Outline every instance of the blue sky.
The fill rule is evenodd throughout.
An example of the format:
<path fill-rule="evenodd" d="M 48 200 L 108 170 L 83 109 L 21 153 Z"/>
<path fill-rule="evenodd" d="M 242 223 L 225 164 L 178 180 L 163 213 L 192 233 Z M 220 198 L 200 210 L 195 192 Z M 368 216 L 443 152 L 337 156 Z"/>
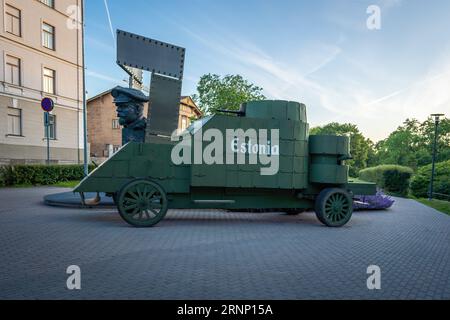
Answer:
<path fill-rule="evenodd" d="M 88 96 L 93 96 L 116 85 L 125 85 L 126 74 L 116 64 L 115 42 L 110 28 L 128 31 L 175 44 L 186 48 L 186 61 L 183 85 L 183 95 L 195 94 L 198 78 L 205 73 L 239 74 L 261 87 L 268 98 L 299 101 L 307 105 L 310 125 L 315 126 L 334 121 L 356 123 L 365 136 L 377 141 L 384 138 L 407 118 L 415 117 L 422 121 L 431 113 L 436 112 L 450 114 L 450 1 L 446 0 L 352 0 L 318 1 L 302 0 L 191 0 L 187 1 L 169 0 L 106 0 L 110 14 L 109 20 L 104 0 L 86 0 L 86 59 Z M 369 15 L 366 11 L 369 5 L 378 5 L 381 10 L 381 30 L 369 30 L 365 24 Z"/>

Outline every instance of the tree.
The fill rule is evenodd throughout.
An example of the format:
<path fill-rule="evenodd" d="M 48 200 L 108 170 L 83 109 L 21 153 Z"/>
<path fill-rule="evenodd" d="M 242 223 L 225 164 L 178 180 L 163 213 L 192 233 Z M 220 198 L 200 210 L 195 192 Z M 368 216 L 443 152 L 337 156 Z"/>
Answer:
<path fill-rule="evenodd" d="M 426 121 L 421 124 L 419 134 L 420 140 L 420 146 L 419 153 L 417 158 L 419 166 L 430 164 L 432 160 L 433 143 L 435 131 L 435 122 L 433 118 L 429 117 Z M 439 162 L 450 160 L 450 118 L 445 118 L 440 121 L 438 129 L 437 153 L 437 157 L 436 161 Z"/>
<path fill-rule="evenodd" d="M 417 140 L 414 134 L 410 131 L 403 128 L 399 129 L 391 133 L 387 139 L 378 142 L 377 147 L 377 151 L 381 164 L 397 164 L 402 166 L 406 166 L 414 168 L 417 166 L 415 155 L 417 151 Z"/>
<path fill-rule="evenodd" d="M 378 156 L 381 164 L 397 164 L 411 167 L 415 169 L 418 167 L 430 164 L 432 160 L 433 144 L 435 129 L 435 124 L 433 118 L 429 118 L 422 123 L 415 119 L 408 119 L 385 139 L 377 143 L 376 147 Z M 437 148 L 437 162 L 445 161 L 450 159 L 450 119 L 444 117 L 439 124 L 439 128 Z"/>
<path fill-rule="evenodd" d="M 345 135 L 350 136 L 350 148 L 353 159 L 346 161 L 350 168 L 350 176 L 355 177 L 358 175 L 359 171 L 367 167 L 369 161 L 370 159 L 371 165 L 375 163 L 375 154 L 373 150 L 373 143 L 370 139 L 366 139 L 359 130 L 357 126 L 349 123 L 341 124 L 334 122 L 324 126 L 312 128 L 310 131 L 310 135 L 338 135 L 342 136 Z"/>
<path fill-rule="evenodd" d="M 249 82 L 239 75 L 227 75 L 222 78 L 216 74 L 206 74 L 201 77 L 197 87 L 197 94 L 192 95 L 194 100 L 202 111 L 206 114 L 213 114 L 218 113 L 218 109 L 239 110 L 241 104 L 248 101 L 260 100 L 264 100 L 265 96 L 261 93 L 263 89 Z"/>
<path fill-rule="evenodd" d="M 372 167 L 376 166 L 380 164 L 380 159 L 378 154 L 376 151 L 376 144 L 372 141 L 369 139 L 367 139 L 368 145 L 369 145 L 367 163 L 367 167 Z"/>

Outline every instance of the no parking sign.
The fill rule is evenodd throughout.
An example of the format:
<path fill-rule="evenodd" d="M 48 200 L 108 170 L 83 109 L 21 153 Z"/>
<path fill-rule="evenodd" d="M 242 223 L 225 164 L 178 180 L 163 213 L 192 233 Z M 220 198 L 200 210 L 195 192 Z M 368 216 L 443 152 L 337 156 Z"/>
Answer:
<path fill-rule="evenodd" d="M 46 97 L 41 100 L 41 107 L 43 111 L 47 112 L 51 112 L 53 110 L 54 106 L 54 101 L 50 98 Z"/>

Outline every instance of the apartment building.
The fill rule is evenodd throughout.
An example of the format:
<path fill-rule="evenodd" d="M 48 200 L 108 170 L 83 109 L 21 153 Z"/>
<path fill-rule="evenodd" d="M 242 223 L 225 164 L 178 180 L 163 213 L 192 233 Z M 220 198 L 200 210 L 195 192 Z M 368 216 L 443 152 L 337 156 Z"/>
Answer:
<path fill-rule="evenodd" d="M 110 89 L 87 100 L 87 116 L 88 140 L 90 147 L 90 156 L 93 161 L 100 163 L 110 156 L 121 147 L 122 139 L 122 132 L 117 115 L 116 108 L 113 102 L 113 98 Z M 180 106 L 178 126 L 179 129 L 186 129 L 190 124 L 192 119 L 201 117 L 202 113 L 190 96 L 186 96 L 181 97 Z M 148 104 L 144 104 L 144 115 L 148 115 Z"/>
<path fill-rule="evenodd" d="M 81 163 L 83 159 L 83 139 L 82 104 L 83 94 L 82 67 L 83 69 L 81 16 L 82 0 L 0 0 L 0 151 L 0 164 L 35 163 L 44 163 L 47 158 L 47 150 L 46 131 L 44 125 L 44 114 L 40 107 L 40 101 L 45 97 L 51 97 L 55 103 L 55 107 L 50 116 L 49 136 L 50 140 L 50 162 L 55 163 Z"/>

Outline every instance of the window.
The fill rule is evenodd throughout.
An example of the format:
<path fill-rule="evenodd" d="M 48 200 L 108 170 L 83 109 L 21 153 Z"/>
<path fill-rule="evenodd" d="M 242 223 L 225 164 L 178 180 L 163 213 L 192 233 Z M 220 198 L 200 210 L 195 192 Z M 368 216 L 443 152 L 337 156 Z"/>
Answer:
<path fill-rule="evenodd" d="M 45 68 L 43 70 L 43 91 L 47 93 L 54 94 L 55 94 L 55 71 L 51 69 Z"/>
<path fill-rule="evenodd" d="M 6 32 L 13 34 L 20 37 L 21 35 L 21 11 L 18 9 L 7 4 L 6 3 L 5 10 L 5 18 Z"/>
<path fill-rule="evenodd" d="M 183 130 L 187 128 L 188 126 L 188 120 L 186 116 L 182 116 L 181 123 L 181 129 Z"/>
<path fill-rule="evenodd" d="M 112 128 L 115 129 L 120 129 L 119 119 L 113 119 L 112 122 Z"/>
<path fill-rule="evenodd" d="M 55 31 L 54 27 L 46 23 L 43 23 L 42 28 L 42 45 L 46 48 L 53 50 L 55 49 L 54 44 L 55 46 L 55 38 L 54 40 L 55 35 Z"/>
<path fill-rule="evenodd" d="M 103 150 L 103 157 L 109 157 L 110 155 L 109 153 L 111 152 L 112 154 L 112 146 L 110 144 L 106 144 L 106 148 L 104 149 Z M 96 154 L 95 155 L 96 157 Z"/>
<path fill-rule="evenodd" d="M 118 152 L 121 147 L 120 145 L 114 145 L 113 148 L 113 153 L 114 153 Z"/>
<path fill-rule="evenodd" d="M 49 139 L 54 140 L 56 139 L 56 115 L 50 114 L 49 115 L 49 126 L 48 130 L 49 134 Z M 47 138 L 47 129 L 45 125 L 45 112 L 44 114 L 44 137 Z"/>
<path fill-rule="evenodd" d="M 21 83 L 20 74 L 21 64 L 21 60 L 18 58 L 12 56 L 6 55 L 5 77 L 5 81 L 11 84 L 18 85 L 22 84 Z"/>
<path fill-rule="evenodd" d="M 22 134 L 22 110 L 20 109 L 8 107 L 8 135 L 19 136 L 23 135 Z"/>
<path fill-rule="evenodd" d="M 42 3 L 52 8 L 54 8 L 54 0 L 40 0 Z"/>

